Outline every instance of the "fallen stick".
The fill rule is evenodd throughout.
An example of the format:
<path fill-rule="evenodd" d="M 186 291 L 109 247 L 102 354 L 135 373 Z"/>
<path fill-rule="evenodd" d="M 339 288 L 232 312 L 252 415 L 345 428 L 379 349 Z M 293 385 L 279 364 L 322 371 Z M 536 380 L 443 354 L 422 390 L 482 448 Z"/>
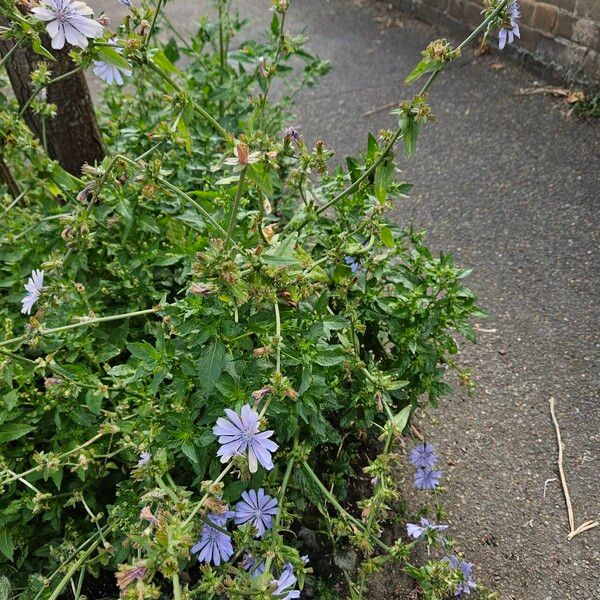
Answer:
<path fill-rule="evenodd" d="M 558 445 L 558 466 L 561 483 L 566 503 L 567 508 L 570 532 L 566 537 L 569 541 L 579 534 L 585 531 L 593 528 L 599 525 L 599 522 L 590 520 L 583 523 L 575 529 L 574 515 L 568 487 L 564 470 L 563 461 L 563 451 L 564 447 L 561 436 L 559 424 L 556 417 L 555 410 L 555 401 L 553 396 L 549 400 L 551 415 L 555 428 Z"/>

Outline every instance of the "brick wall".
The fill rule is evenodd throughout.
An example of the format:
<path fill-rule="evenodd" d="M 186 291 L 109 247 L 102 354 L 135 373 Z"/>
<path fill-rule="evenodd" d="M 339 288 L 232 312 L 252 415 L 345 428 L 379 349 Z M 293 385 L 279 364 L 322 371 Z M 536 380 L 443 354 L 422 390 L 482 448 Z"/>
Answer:
<path fill-rule="evenodd" d="M 514 46 L 503 51 L 516 58 L 529 68 L 553 79 L 572 83 L 596 86 L 600 85 L 600 0 L 520 0 L 522 12 L 521 25 L 521 39 L 516 41 Z M 452 35 L 461 36 L 469 29 L 481 22 L 483 0 L 393 0 L 399 8 L 430 24 L 449 30 Z"/>

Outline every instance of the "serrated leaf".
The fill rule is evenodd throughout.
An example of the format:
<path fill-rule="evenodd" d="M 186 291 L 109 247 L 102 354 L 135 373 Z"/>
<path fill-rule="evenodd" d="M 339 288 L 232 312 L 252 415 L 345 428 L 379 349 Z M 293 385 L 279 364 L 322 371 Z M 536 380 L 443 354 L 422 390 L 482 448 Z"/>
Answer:
<path fill-rule="evenodd" d="M 0 528 L 0 551 L 7 559 L 12 560 L 14 551 L 14 543 L 11 535 L 7 528 Z"/>
<path fill-rule="evenodd" d="M 224 344 L 219 340 L 214 340 L 204 349 L 197 363 L 197 375 L 201 388 L 207 393 L 211 392 L 222 371 L 223 367 L 226 350 Z"/>
<path fill-rule="evenodd" d="M 8 442 L 13 441 L 22 437 L 32 431 L 35 428 L 26 424 L 18 423 L 10 423 L 2 426 L 2 430 L 0 432 L 0 443 L 4 443 Z"/>

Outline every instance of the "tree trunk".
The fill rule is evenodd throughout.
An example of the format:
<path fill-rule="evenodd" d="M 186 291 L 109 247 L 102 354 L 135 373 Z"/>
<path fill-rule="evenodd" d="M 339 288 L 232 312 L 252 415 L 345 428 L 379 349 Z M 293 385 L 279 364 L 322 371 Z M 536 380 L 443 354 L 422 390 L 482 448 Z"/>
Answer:
<path fill-rule="evenodd" d="M 48 87 L 47 94 L 47 101 L 56 105 L 56 117 L 46 120 L 45 129 L 47 148 L 49 156 L 57 161 L 67 171 L 77 176 L 81 175 L 81 167 L 84 162 L 91 164 L 101 161 L 105 154 L 104 147 L 96 120 L 88 87 L 83 72 L 79 72 Z M 17 49 L 5 64 L 15 96 L 22 108 L 34 91 L 31 81 L 31 73 L 44 58 L 26 46 Z M 71 46 L 66 46 L 61 51 L 52 51 L 56 60 L 47 62 L 54 78 L 73 70 L 76 66 L 68 55 Z M 27 124 L 38 139 L 42 140 L 42 127 L 39 117 L 29 109 L 23 114 Z M 0 53 L 3 57 L 13 47 L 13 40 L 0 40 Z M 10 21 L 4 16 L 0 16 L 0 25 L 10 28 Z M 42 36 L 43 46 L 50 49 L 48 36 Z"/>

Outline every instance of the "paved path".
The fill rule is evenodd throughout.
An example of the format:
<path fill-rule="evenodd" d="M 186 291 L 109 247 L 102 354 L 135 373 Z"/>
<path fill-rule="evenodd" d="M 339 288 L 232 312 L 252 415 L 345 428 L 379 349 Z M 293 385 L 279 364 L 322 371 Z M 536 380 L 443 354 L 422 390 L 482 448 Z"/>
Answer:
<path fill-rule="evenodd" d="M 600 599 L 600 527 L 567 542 L 564 500 L 557 481 L 549 482 L 543 498 L 544 481 L 556 477 L 556 444 L 547 401 L 554 395 L 566 449 L 565 460 L 577 521 L 600 517 L 599 449 L 600 444 L 598 283 L 600 279 L 598 256 L 600 213 L 600 124 L 566 120 L 555 101 L 541 96 L 516 96 L 517 88 L 532 85 L 531 76 L 507 62 L 502 70 L 491 69 L 498 56 L 475 59 L 469 54 L 440 77 L 431 93 L 431 103 L 440 121 L 426 128 L 414 158 L 400 161 L 405 179 L 416 184 L 410 198 L 397 206 L 398 221 L 424 227 L 434 248 L 453 252 L 460 263 L 475 268 L 470 280 L 490 318 L 480 325 L 497 333 L 481 333 L 478 345 L 463 351 L 462 360 L 471 367 L 479 383 L 473 397 L 449 398 L 434 416 L 436 425 L 425 428 L 446 458 L 448 520 L 481 581 L 500 592 L 502 598 L 525 600 Z M 381 30 L 380 12 L 341 0 L 305 0 L 296 3 L 290 22 L 305 25 L 311 49 L 333 62 L 333 69 L 319 88 L 306 94 L 298 108 L 298 123 L 309 143 L 320 137 L 339 152 L 356 152 L 364 147 L 367 132 L 395 124 L 386 111 L 365 118 L 360 115 L 409 94 L 401 83 L 428 41 L 437 37 L 430 28 L 405 18 L 402 25 Z"/>
<path fill-rule="evenodd" d="M 550 481 L 544 498 L 544 481 L 556 477 L 556 444 L 547 401 L 554 395 L 566 449 L 565 462 L 577 521 L 600 517 L 599 451 L 600 444 L 599 365 L 598 253 L 600 212 L 600 123 L 585 123 L 565 117 L 556 101 L 542 96 L 517 96 L 517 89 L 532 85 L 533 77 L 507 62 L 501 70 L 491 68 L 498 55 L 476 59 L 469 53 L 442 75 L 431 92 L 431 102 L 440 120 L 425 129 L 415 158 L 401 161 L 404 178 L 416 185 L 410 198 L 397 206 L 398 221 L 424 227 L 433 248 L 453 252 L 461 264 L 475 268 L 470 281 L 491 317 L 480 325 L 496 332 L 482 333 L 476 347 L 464 347 L 461 359 L 472 368 L 479 384 L 473 396 L 449 398 L 433 416 L 436 425 L 425 428 L 446 458 L 445 479 L 450 522 L 479 579 L 500 592 L 501 597 L 523 600 L 600 599 L 600 527 L 567 542 L 564 500 L 557 481 Z M 341 156 L 364 148 L 367 132 L 395 125 L 387 110 L 365 118 L 363 113 L 409 95 L 402 82 L 427 42 L 437 36 L 429 27 L 403 18 L 402 26 L 382 27 L 382 10 L 342 0 L 295 0 L 288 23 L 294 33 L 306 28 L 311 50 L 332 61 L 333 68 L 320 87 L 303 94 L 296 121 L 309 144 L 321 138 Z M 240 0 L 239 5 L 255 24 L 269 22 L 269 0 Z M 191 30 L 190 12 L 200 13 L 206 1 L 194 6 L 181 2 L 169 5 L 173 18 Z M 116 16 L 116 0 L 102 3 Z"/>

